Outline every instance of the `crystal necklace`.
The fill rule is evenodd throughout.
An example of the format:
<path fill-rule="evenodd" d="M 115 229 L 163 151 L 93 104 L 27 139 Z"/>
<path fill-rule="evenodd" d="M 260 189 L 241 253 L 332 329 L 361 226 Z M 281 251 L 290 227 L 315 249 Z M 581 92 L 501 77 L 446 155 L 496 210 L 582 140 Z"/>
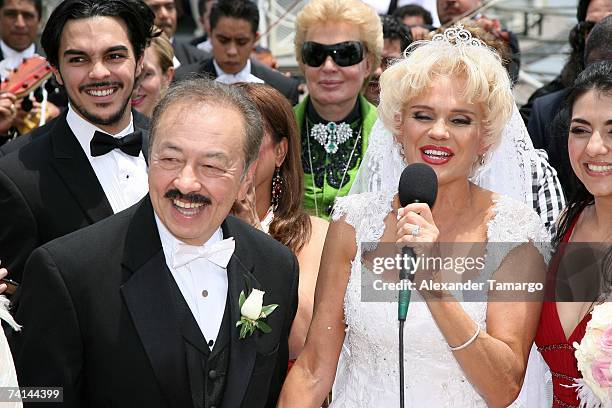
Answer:
<path fill-rule="evenodd" d="M 327 154 L 335 154 L 338 150 L 339 146 L 353 136 L 353 131 L 350 125 L 344 122 L 337 124 L 334 122 L 330 122 L 325 125 L 321 123 L 316 124 L 312 127 L 311 134 L 316 141 L 323 146 Z"/>
<path fill-rule="evenodd" d="M 316 187 L 310 141 L 310 135 L 308 119 L 306 119 L 306 133 L 308 157 L 310 166 L 310 171 L 312 182 L 312 191 L 314 199 L 315 215 L 319 217 L 317 198 Z M 332 205 L 336 200 L 344 184 L 344 181 L 357 146 L 360 141 L 363 127 L 363 124 L 361 124 L 351 152 L 347 161 L 344 166 L 340 186 L 337 190 L 333 200 Z M 329 153 L 326 148 L 326 153 L 325 162 L 324 175 L 327 171 L 327 161 Z M 325 178 L 322 185 L 322 201 L 325 196 Z M 334 152 L 337 151 L 337 146 Z M 351 130 L 351 136 L 352 134 L 352 128 Z"/>

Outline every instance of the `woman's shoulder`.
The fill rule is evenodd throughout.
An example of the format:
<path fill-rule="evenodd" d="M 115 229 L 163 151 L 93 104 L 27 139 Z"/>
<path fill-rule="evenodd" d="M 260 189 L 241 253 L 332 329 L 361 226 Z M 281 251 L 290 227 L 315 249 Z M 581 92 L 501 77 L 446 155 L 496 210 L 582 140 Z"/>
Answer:
<path fill-rule="evenodd" d="M 489 222 L 489 240 L 505 242 L 523 242 L 527 241 L 540 242 L 546 242 L 550 241 L 550 237 L 541 219 L 533 208 L 513 198 L 503 195 L 496 195 L 493 208 L 494 215 Z"/>

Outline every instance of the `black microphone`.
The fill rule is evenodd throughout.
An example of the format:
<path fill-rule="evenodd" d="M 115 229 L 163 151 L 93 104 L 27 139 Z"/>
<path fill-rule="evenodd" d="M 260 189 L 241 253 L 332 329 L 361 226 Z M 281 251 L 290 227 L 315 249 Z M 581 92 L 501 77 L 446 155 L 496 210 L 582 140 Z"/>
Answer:
<path fill-rule="evenodd" d="M 438 183 L 437 177 L 433 169 L 428 165 L 421 163 L 414 163 L 406 167 L 403 171 L 400 178 L 398 189 L 399 200 L 402 207 L 412 203 L 426 203 L 432 208 L 437 197 Z M 398 302 L 399 340 L 399 362 L 400 408 L 404 408 L 404 348 L 403 329 L 407 314 L 410 301 L 411 291 L 404 288 L 399 291 Z M 409 277 L 412 282 L 414 277 L 411 267 L 407 268 L 402 267 L 400 271 L 400 283 Z M 403 246 L 402 251 L 404 260 L 415 257 L 414 251 L 411 247 Z M 403 266 L 407 266 L 405 262 Z"/>
<path fill-rule="evenodd" d="M 400 178 L 398 190 L 399 200 L 402 207 L 412 203 L 427 203 L 429 207 L 433 207 L 437 196 L 438 184 L 437 176 L 431 167 L 422 163 L 414 163 L 406 167 L 403 171 Z M 408 306 L 410 299 L 410 291 L 407 289 L 402 289 L 399 294 L 398 305 L 398 320 L 405 320 L 407 315 Z M 402 267 L 400 274 L 400 280 L 410 278 L 412 282 L 414 276 L 412 270 Z M 402 248 L 403 260 L 415 257 L 414 250 L 410 247 L 405 246 Z"/>

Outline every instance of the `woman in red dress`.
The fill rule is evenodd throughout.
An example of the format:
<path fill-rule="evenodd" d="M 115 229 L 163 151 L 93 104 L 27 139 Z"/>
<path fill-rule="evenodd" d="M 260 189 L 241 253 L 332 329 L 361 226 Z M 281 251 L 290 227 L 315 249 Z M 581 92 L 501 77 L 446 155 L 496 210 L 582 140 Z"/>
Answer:
<path fill-rule="evenodd" d="M 612 61 L 603 61 L 590 65 L 579 77 L 569 95 L 561 118 L 567 118 L 565 130 L 568 134 L 567 143 L 568 157 L 575 176 L 577 188 L 558 224 L 558 230 L 553 241 L 556 251 L 550 269 L 551 276 L 556 276 L 559 271 L 558 266 L 568 242 L 612 243 Z M 553 408 L 579 407 L 579 403 L 575 389 L 566 387 L 573 384 L 575 378 L 580 378 L 572 343 L 582 341 L 594 305 L 604 297 L 600 292 L 591 299 L 582 298 L 577 302 L 544 302 L 536 340 L 538 348 L 551 370 L 553 382 Z"/>

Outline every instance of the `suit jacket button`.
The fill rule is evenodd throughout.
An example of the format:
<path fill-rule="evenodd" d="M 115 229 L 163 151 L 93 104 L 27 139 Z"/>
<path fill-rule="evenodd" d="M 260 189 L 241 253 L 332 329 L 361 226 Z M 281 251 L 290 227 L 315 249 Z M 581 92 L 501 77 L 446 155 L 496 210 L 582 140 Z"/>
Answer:
<path fill-rule="evenodd" d="M 209 378 L 214 380 L 216 378 L 217 374 L 215 370 L 210 370 L 208 374 Z"/>

